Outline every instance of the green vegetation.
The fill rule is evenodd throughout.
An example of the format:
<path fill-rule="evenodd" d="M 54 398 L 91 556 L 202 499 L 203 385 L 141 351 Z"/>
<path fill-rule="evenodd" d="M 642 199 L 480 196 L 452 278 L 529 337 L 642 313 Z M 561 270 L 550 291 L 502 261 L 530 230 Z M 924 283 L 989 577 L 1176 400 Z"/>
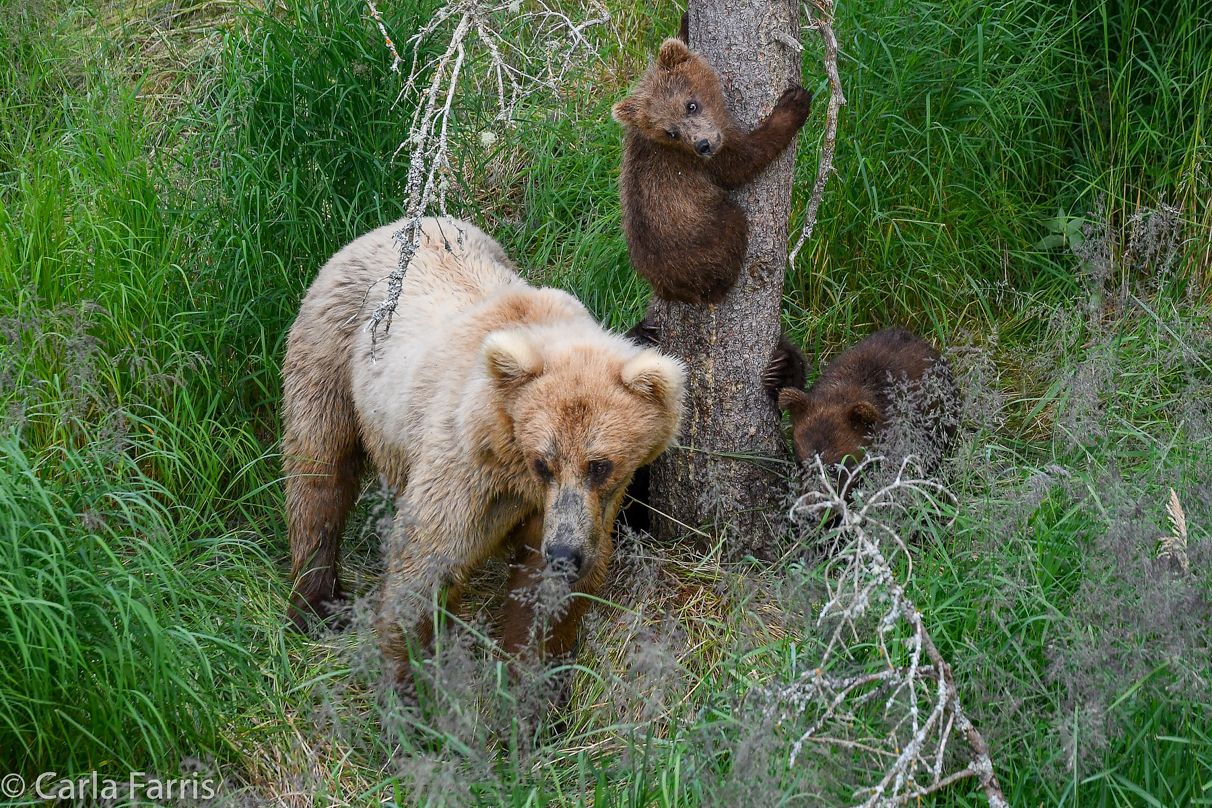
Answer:
<path fill-rule="evenodd" d="M 787 769 L 788 729 L 767 724 L 745 695 L 810 663 L 793 627 L 811 624 L 820 572 L 795 565 L 723 567 L 684 548 L 624 541 L 612 596 L 623 608 L 597 610 L 560 725 L 532 725 L 497 683 L 498 665 L 457 637 L 438 656 L 469 673 L 411 713 L 378 697 L 364 631 L 313 641 L 284 633 L 286 552 L 277 446 L 282 344 L 300 296 L 320 264 L 345 241 L 400 215 L 405 164 L 390 159 L 407 127 L 381 37 L 358 0 L 294 4 L 265 13 L 221 2 L 192 5 L 146 0 L 118 7 L 0 0 L 0 773 L 170 771 L 195 758 L 260 796 L 307 801 L 635 805 L 793 804 L 839 804 L 876 764 L 834 749 Z M 951 347 L 969 398 L 965 436 L 947 479 L 962 504 L 954 528 L 930 527 L 915 551 L 914 598 L 929 620 L 974 719 L 986 734 L 1012 805 L 1196 805 L 1212 803 L 1212 368 L 1212 11 L 1200 1 L 857 0 L 838 9 L 846 94 L 836 166 L 815 235 L 789 276 L 784 313 L 791 334 L 820 359 L 882 324 L 903 323 Z M 457 147 L 462 172 L 452 208 L 497 235 L 533 279 L 572 290 L 610 327 L 626 327 L 643 311 L 647 291 L 630 270 L 618 223 L 619 131 L 608 110 L 676 20 L 676 9 L 610 0 L 614 28 L 595 61 L 554 100 L 485 149 L 478 135 L 491 119 L 470 87 Z M 1171 487 L 1186 508 L 1191 574 L 1174 575 L 1153 562 Z M 438 0 L 387 0 L 379 5 L 394 39 L 403 42 Z M 370 505 L 349 550 L 361 591 L 370 591 L 377 555 Z M 801 139 L 796 217 L 814 175 L 822 103 Z M 963 782 L 934 798 L 944 805 L 982 805 L 980 791 Z M 806 39 L 805 77 L 819 76 L 814 44 Z"/>

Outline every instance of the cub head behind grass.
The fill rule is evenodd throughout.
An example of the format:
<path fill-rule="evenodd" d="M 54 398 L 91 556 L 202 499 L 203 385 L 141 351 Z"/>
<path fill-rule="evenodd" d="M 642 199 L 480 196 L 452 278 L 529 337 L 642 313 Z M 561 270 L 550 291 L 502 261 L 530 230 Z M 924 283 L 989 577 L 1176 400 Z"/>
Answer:
<path fill-rule="evenodd" d="M 779 407 L 789 413 L 793 427 L 794 453 L 798 463 L 812 463 L 818 455 L 827 471 L 843 466 L 842 481 L 849 488 L 851 474 L 868 450 L 877 445 L 885 454 L 901 457 L 913 454 L 922 473 L 931 474 L 939 468 L 958 426 L 960 401 L 949 364 L 929 342 L 901 328 L 888 328 L 866 338 L 830 362 L 807 391 L 789 385 L 779 392 Z"/>

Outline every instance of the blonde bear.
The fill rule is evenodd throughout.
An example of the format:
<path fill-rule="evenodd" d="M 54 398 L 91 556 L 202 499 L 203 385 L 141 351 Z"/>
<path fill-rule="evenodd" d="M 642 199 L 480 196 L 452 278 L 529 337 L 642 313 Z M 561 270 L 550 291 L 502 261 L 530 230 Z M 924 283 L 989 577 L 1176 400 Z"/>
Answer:
<path fill-rule="evenodd" d="M 388 547 L 378 628 L 384 652 L 403 679 L 409 638 L 423 645 L 429 641 L 432 621 L 424 609 L 438 586 L 446 590 L 448 608 L 471 572 L 492 556 L 506 554 L 512 563 L 501 637 L 508 653 L 557 655 L 570 651 L 589 598 L 576 596 L 546 630 L 534 634 L 534 598 L 524 595 L 544 574 L 564 577 L 573 593 L 591 594 L 603 583 L 612 548 L 612 526 L 632 474 L 662 452 L 676 433 L 681 415 L 685 370 L 679 362 L 602 329 L 580 302 L 562 290 L 533 288 L 519 277 L 499 244 L 471 224 L 453 219 L 427 219 L 390 325 L 373 350 L 364 307 L 369 289 L 395 269 L 399 252 L 391 236 L 402 223 L 389 224 L 351 242 L 328 261 L 308 290 L 288 339 L 284 369 L 284 457 L 288 529 L 293 565 L 292 621 L 302 630 L 310 617 L 326 618 L 343 595 L 337 569 L 342 531 L 368 463 L 384 476 L 397 494 L 397 514 Z"/>

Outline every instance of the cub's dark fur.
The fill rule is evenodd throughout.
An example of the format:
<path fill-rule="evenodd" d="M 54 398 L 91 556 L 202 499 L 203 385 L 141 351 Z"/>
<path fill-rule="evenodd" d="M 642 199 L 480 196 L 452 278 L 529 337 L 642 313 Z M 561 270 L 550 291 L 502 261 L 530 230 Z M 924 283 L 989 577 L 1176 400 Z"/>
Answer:
<path fill-rule="evenodd" d="M 735 283 L 741 271 L 747 247 L 748 225 L 744 212 L 728 198 L 728 192 L 753 180 L 792 142 L 808 116 L 812 93 L 794 85 L 785 91 L 766 120 L 751 132 L 746 132 L 726 110 L 719 76 L 702 56 L 690 50 L 682 40 L 670 38 L 663 43 L 655 62 L 631 95 L 614 105 L 613 115 L 626 129 L 620 188 L 623 228 L 634 269 L 652 285 L 655 294 L 662 299 L 698 304 L 718 302 Z"/>
<path fill-rule="evenodd" d="M 779 406 L 790 414 L 794 432 L 794 454 L 800 464 L 819 456 L 827 469 L 841 462 L 852 469 L 871 445 L 883 437 L 894 425 L 909 432 L 909 443 L 925 473 L 934 473 L 944 457 L 958 425 L 960 401 L 949 364 L 929 342 L 900 327 L 882 330 L 851 347 L 829 363 L 807 391 L 798 388 L 793 379 L 773 373 L 769 382 L 784 387 L 779 395 Z"/>

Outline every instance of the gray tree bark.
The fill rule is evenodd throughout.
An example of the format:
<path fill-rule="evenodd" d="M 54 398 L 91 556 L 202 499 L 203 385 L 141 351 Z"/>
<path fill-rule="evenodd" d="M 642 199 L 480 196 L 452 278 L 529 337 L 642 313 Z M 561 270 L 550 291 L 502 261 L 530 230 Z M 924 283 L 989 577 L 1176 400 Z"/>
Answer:
<path fill-rule="evenodd" d="M 795 148 L 789 148 L 758 179 L 735 193 L 748 218 L 749 240 L 746 267 L 737 285 L 719 305 L 697 306 L 654 300 L 651 312 L 663 349 L 686 360 L 690 369 L 686 420 L 677 447 L 669 450 L 653 464 L 650 496 L 653 507 L 670 518 L 656 519 L 658 538 L 669 539 L 706 525 L 715 537 L 726 536 L 725 555 L 771 557 L 782 529 L 781 489 L 789 453 L 781 433 L 779 410 L 762 386 L 760 377 L 780 334 L 779 316 L 786 264 Z M 725 97 L 740 124 L 754 128 L 769 112 L 787 86 L 801 83 L 801 55 L 781 40 L 799 41 L 799 9 L 795 0 L 689 0 L 690 46 L 704 55 L 722 76 Z"/>

